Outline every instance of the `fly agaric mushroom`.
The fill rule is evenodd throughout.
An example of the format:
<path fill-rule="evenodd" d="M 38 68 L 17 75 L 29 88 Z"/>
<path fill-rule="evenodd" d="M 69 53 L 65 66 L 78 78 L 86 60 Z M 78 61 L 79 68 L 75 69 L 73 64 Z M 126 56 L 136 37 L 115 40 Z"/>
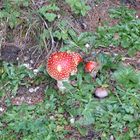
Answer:
<path fill-rule="evenodd" d="M 83 61 L 82 56 L 78 53 L 74 52 L 70 52 L 70 56 L 71 55 L 76 66 L 76 68 L 72 71 L 71 75 L 75 75 L 77 72 L 77 67 L 81 61 L 82 63 Z"/>
<path fill-rule="evenodd" d="M 73 70 L 75 70 L 77 66 L 76 65 L 74 61 L 72 56 L 68 53 L 66 52 L 56 52 L 52 54 L 51 54 L 47 62 L 47 70 L 49 75 L 56 80 L 57 80 L 57 85 L 60 90 L 62 91 L 66 88 L 63 85 L 63 83 L 64 81 L 68 82 L 70 80 L 68 80 Z"/>
<path fill-rule="evenodd" d="M 85 71 L 89 73 L 91 73 L 89 74 L 93 77 L 96 77 L 97 71 L 98 73 L 99 65 L 97 62 L 93 61 L 88 61 L 87 63 L 86 61 L 85 67 Z"/>

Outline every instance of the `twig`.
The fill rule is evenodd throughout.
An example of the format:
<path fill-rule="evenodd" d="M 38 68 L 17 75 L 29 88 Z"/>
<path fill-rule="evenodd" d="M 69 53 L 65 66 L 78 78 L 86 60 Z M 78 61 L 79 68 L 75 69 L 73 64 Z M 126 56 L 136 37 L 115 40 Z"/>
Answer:
<path fill-rule="evenodd" d="M 45 27 L 47 28 L 50 34 L 51 38 L 51 44 L 54 49 L 55 43 L 52 33 L 48 27 L 48 26 L 45 20 L 41 17 L 44 22 Z"/>
<path fill-rule="evenodd" d="M 38 21 L 34 21 L 36 22 L 33 22 L 33 24 L 31 24 L 27 30 L 24 38 L 24 42 L 26 42 L 27 38 L 32 26 Z"/>
<path fill-rule="evenodd" d="M 115 95 L 117 98 L 120 104 L 123 105 L 123 104 L 119 97 L 117 93 L 115 93 Z"/>
<path fill-rule="evenodd" d="M 9 81 L 1 87 L 0 86 L 0 90 L 1 90 L 10 83 Z"/>

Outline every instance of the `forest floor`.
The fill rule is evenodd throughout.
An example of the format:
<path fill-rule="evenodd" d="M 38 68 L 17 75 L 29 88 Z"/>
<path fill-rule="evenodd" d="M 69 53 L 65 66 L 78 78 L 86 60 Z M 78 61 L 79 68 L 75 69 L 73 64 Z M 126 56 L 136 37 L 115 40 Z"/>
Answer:
<path fill-rule="evenodd" d="M 48 47 L 40 48 L 38 47 L 39 37 L 35 37 L 38 32 L 44 31 L 37 26 L 41 25 L 35 21 L 28 28 L 28 25 L 24 25 L 24 17 L 26 21 L 27 16 L 25 16 L 28 12 L 23 6 L 22 12 L 22 16 L 23 21 L 19 21 L 20 24 L 12 28 L 8 27 L 2 20 L 0 27 L 0 31 L 2 39 L 0 40 L 1 46 L 1 54 L 0 58 L 1 68 L 1 76 L 5 71 L 9 70 L 5 69 L 9 67 L 7 63 L 13 64 L 11 65 L 16 66 L 24 65 L 27 69 L 32 70 L 36 77 L 32 80 L 32 73 L 28 73 L 29 76 L 25 76 L 23 81 L 18 79 L 17 78 L 17 82 L 20 82 L 20 86 L 12 76 L 10 80 L 5 81 L 1 81 L 2 85 L 0 85 L 1 94 L 0 105 L 0 116 L 2 116 L 8 111 L 11 106 L 20 106 L 26 104 L 30 106 L 38 104 L 44 102 L 46 99 L 45 91 L 47 87 L 52 87 L 57 91 L 56 82 L 52 80 L 45 81 L 44 70 L 42 70 L 42 66 L 45 67 L 47 60 L 49 56 L 52 52 L 58 51 L 63 48 L 64 42 L 61 40 L 56 39 L 52 37 L 44 42 L 42 41 L 44 46 L 48 44 Z M 61 10 L 56 14 L 59 15 L 59 22 L 64 20 L 68 22 L 68 26 L 75 31 L 79 37 L 81 33 L 88 32 L 96 32 L 98 27 L 103 27 L 106 23 L 110 27 L 117 25 L 120 21 L 118 19 L 114 19 L 109 16 L 109 9 L 120 7 L 123 4 L 118 0 L 98 0 L 100 1 L 88 0 L 87 4 L 91 7 L 85 16 L 77 16 L 71 12 L 71 8 L 64 2 L 58 0 L 56 3 Z M 91 52 L 87 54 L 84 52 L 78 50 L 85 60 L 94 60 L 93 53 L 97 54 L 102 53 L 109 56 L 122 56 L 121 61 L 125 66 L 132 66 L 138 73 L 140 70 L 140 51 L 138 51 L 133 55 L 128 55 L 128 49 L 124 48 L 120 45 L 116 46 L 111 44 L 109 47 L 100 46 L 102 47 L 93 47 Z M 71 125 L 65 125 L 65 130 L 70 131 L 70 133 L 66 134 L 65 137 L 66 139 L 87 140 L 98 139 L 102 139 L 101 132 L 96 132 L 91 129 L 91 125 L 88 126 L 88 131 L 85 136 L 82 136 L 80 132 L 76 128 Z M 136 10 L 136 14 L 137 19 L 140 19 L 140 0 L 134 1 L 128 0 L 124 0 L 123 3 L 128 9 Z M 46 2 L 34 0 L 30 8 L 35 10 L 39 7 L 50 4 Z M 49 26 L 49 28 L 53 29 L 58 28 L 58 20 L 57 20 L 50 24 L 46 25 L 46 21 L 42 20 L 42 26 Z M 8 89 L 9 82 L 13 78 L 16 82 L 12 84 L 12 89 Z M 20 73 L 16 68 L 15 70 L 18 74 L 12 75 L 17 76 L 20 74 L 25 74 L 24 70 Z M 0 9 L 3 9 L 3 3 L 0 3 Z M 43 73 L 37 73 L 39 67 Z M 110 136 L 110 140 L 116 139 L 112 136 Z M 1 126 L 5 129 L 6 123 Z M 19 138 L 23 135 L 18 132 Z M 36 14 L 32 20 L 36 19 Z M 19 68 L 19 71 L 22 71 L 22 68 Z M 12 73 L 14 70 L 8 71 Z M 119 36 L 116 34 L 116 39 Z M 13 85 L 18 86 L 13 88 Z M 67 113 L 63 113 L 66 115 L 67 117 Z M 3 122 L 4 123 L 2 120 L 0 127 Z M 10 100 L 10 105 L 8 104 Z"/>

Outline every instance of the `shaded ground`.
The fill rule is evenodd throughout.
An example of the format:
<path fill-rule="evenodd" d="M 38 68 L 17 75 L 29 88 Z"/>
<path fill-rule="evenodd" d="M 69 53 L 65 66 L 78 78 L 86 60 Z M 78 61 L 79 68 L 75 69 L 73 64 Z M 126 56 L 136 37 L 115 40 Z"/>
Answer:
<path fill-rule="evenodd" d="M 40 85 L 35 87 L 30 87 L 29 89 L 25 87 L 20 87 L 20 88 L 17 93 L 17 96 L 13 98 L 12 97 L 12 101 L 11 99 L 13 105 L 20 105 L 24 103 L 28 104 L 29 105 L 33 105 L 40 102 L 43 102 L 44 96 L 44 87 L 45 89 L 44 85 Z"/>

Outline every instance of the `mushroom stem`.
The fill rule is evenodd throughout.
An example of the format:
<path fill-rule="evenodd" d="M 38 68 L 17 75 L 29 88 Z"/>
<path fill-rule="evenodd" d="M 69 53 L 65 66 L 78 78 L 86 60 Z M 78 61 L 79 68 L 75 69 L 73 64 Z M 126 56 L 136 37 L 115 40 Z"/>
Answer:
<path fill-rule="evenodd" d="M 78 71 L 76 67 L 71 73 L 71 75 L 76 75 L 77 71 Z"/>
<path fill-rule="evenodd" d="M 92 72 L 90 74 L 92 78 L 96 78 L 96 76 L 98 72 L 97 70 L 92 70 Z"/>
<path fill-rule="evenodd" d="M 70 83 L 69 79 L 64 79 L 66 80 L 58 80 L 57 82 L 57 86 L 59 89 L 59 90 L 63 92 L 65 89 L 66 91 L 66 88 L 63 83 L 64 82 Z"/>

